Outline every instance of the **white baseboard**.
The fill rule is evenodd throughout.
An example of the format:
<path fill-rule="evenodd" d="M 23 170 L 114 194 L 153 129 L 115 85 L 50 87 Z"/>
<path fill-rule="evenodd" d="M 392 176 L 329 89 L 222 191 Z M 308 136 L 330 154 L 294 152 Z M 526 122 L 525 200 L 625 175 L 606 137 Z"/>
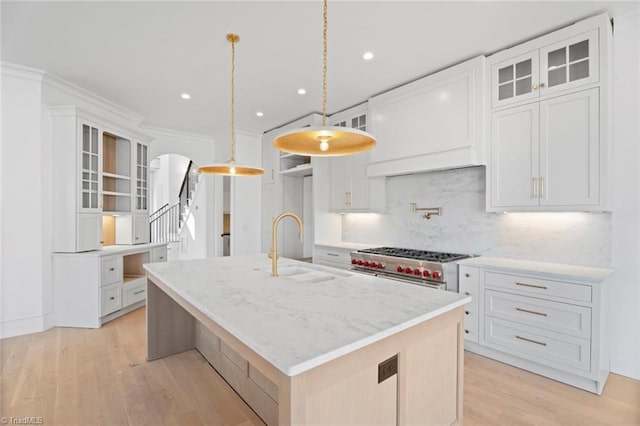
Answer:
<path fill-rule="evenodd" d="M 611 351 L 610 358 L 610 372 L 639 380 L 640 380 L 640 357 L 635 355 L 619 353 L 620 352 Z"/>
<path fill-rule="evenodd" d="M 41 316 L 30 317 L 10 320 L 0 321 L 0 338 L 5 338 L 40 332 L 45 331 L 45 319 Z"/>

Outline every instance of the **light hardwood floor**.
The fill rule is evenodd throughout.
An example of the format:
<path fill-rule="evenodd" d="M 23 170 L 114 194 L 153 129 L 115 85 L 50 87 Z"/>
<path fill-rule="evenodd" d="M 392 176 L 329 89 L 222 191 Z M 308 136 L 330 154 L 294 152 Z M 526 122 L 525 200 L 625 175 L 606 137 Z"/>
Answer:
<path fill-rule="evenodd" d="M 139 309 L 96 330 L 88 329 L 56 328 L 42 333 L 1 340 L 0 345 L 0 416 L 21 419 L 25 417 L 41 417 L 45 425 L 165 425 L 262 425 L 261 421 L 215 372 L 198 352 L 191 351 L 151 362 L 145 361 L 145 309 Z M 640 425 L 640 382 L 612 374 L 601 397 L 470 353 L 466 353 L 465 358 L 464 425 Z"/>

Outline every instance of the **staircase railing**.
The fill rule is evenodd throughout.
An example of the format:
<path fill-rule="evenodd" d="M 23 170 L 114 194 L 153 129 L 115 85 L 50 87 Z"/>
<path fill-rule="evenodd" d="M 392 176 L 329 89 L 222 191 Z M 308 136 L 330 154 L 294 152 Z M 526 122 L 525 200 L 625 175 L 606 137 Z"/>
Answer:
<path fill-rule="evenodd" d="M 161 243 L 179 241 L 179 235 L 182 228 L 183 224 L 188 217 L 190 212 L 190 207 L 192 200 L 197 188 L 198 173 L 192 160 L 190 161 L 184 175 L 177 202 L 171 205 L 167 203 L 151 214 L 149 218 L 150 234 L 150 241 L 153 243 Z"/>
<path fill-rule="evenodd" d="M 180 216 L 180 209 L 179 202 L 177 202 L 172 205 L 166 204 L 162 207 L 150 215 L 150 241 L 153 243 L 166 243 L 175 241 L 179 241 L 179 236 L 180 226 L 179 222 Z"/>
<path fill-rule="evenodd" d="M 194 191 L 195 191 L 198 177 L 193 161 L 190 161 L 187 168 L 183 179 L 178 197 L 180 205 L 179 211 L 182 213 L 179 218 L 179 226 L 181 227 L 188 213 L 187 209 L 190 205 Z"/>

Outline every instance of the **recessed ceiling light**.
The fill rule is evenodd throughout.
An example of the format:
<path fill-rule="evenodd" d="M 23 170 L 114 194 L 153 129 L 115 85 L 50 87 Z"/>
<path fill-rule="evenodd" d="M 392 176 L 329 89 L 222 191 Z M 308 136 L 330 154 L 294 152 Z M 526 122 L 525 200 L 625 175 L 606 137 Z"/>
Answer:
<path fill-rule="evenodd" d="M 363 55 L 363 59 L 368 61 L 369 60 L 373 59 L 374 56 L 372 52 L 365 52 Z"/>
<path fill-rule="evenodd" d="M 263 115 L 263 112 L 259 112 L 261 111 L 257 112 L 256 111 L 256 116 L 261 117 L 263 117 L 264 113 Z"/>
<path fill-rule="evenodd" d="M 302 95 L 306 94 L 306 90 L 303 88 L 299 88 L 301 89 L 298 89 L 297 93 L 301 95 Z"/>
<path fill-rule="evenodd" d="M 191 97 L 191 95 L 187 93 L 182 93 L 181 96 L 182 99 L 190 99 Z"/>

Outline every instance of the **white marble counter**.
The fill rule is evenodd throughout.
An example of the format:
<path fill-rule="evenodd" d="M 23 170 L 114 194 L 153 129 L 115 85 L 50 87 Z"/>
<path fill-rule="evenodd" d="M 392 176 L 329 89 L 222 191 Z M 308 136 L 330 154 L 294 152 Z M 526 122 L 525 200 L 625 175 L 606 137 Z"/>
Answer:
<path fill-rule="evenodd" d="M 147 251 L 157 247 L 166 246 L 168 243 L 144 243 L 146 244 L 124 245 L 114 245 L 106 246 L 99 250 L 74 253 L 51 253 L 55 256 L 80 256 L 97 257 L 115 255 L 121 255 L 130 254 Z"/>
<path fill-rule="evenodd" d="M 510 271 L 520 271 L 524 270 L 552 275 L 562 278 L 576 278 L 587 281 L 594 282 L 603 282 L 613 271 L 609 269 L 572 265 L 507 258 L 491 257 L 481 256 L 462 260 L 456 262 L 460 265 L 487 267 Z"/>
<path fill-rule="evenodd" d="M 353 251 L 353 250 L 366 249 L 377 247 L 381 247 L 383 245 L 369 244 L 360 243 L 342 242 L 336 242 L 332 243 L 316 243 L 313 245 L 323 247 L 343 249 Z"/>
<path fill-rule="evenodd" d="M 311 269 L 310 273 L 289 277 L 270 277 L 271 261 L 263 254 L 150 264 L 144 265 L 148 273 L 170 288 L 286 375 L 293 376 L 375 342 L 469 302 L 470 298 L 463 295 L 346 271 L 284 259 L 279 260 L 279 274 L 284 275 L 300 268 Z M 318 282 L 312 281 L 332 273 L 334 279 Z"/>

